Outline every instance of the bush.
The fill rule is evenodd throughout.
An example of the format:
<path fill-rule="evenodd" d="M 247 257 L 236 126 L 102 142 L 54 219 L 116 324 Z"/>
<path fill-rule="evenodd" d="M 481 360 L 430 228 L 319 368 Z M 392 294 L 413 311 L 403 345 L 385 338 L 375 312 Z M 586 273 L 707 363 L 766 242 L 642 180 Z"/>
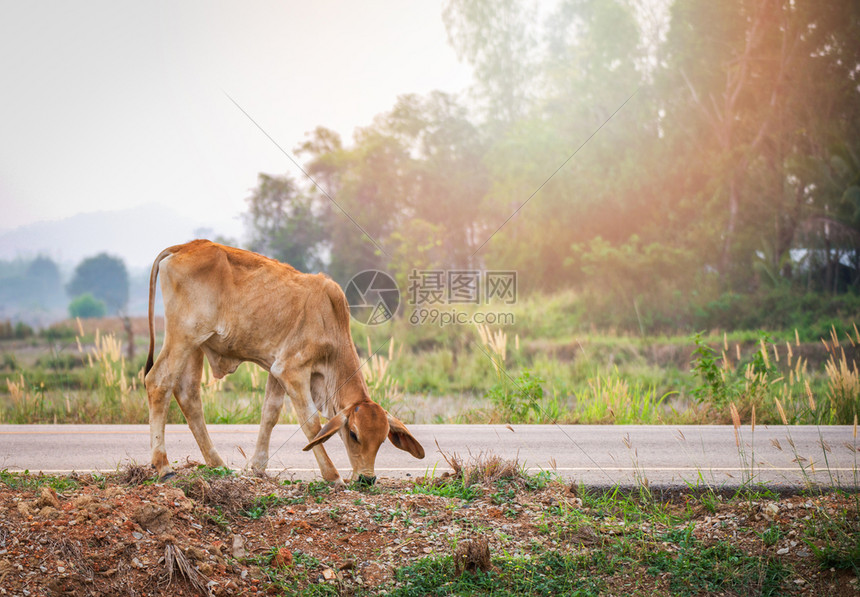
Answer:
<path fill-rule="evenodd" d="M 836 295 L 813 293 L 799 293 L 789 288 L 779 288 L 750 294 L 724 293 L 714 300 L 701 305 L 696 309 L 695 322 L 696 329 L 747 330 L 761 329 L 774 330 L 796 330 L 804 341 L 816 341 L 820 338 L 828 336 L 832 325 L 840 326 L 854 322 L 860 313 L 860 296 L 850 293 Z"/>
<path fill-rule="evenodd" d="M 91 293 L 86 293 L 77 297 L 70 303 L 68 308 L 71 318 L 79 317 L 84 319 L 89 318 L 104 317 L 107 311 L 105 303 L 97 299 Z"/>
<path fill-rule="evenodd" d="M 18 322 L 14 325 L 9 321 L 8 320 L 0 322 L 0 339 L 4 340 L 13 339 L 24 339 L 33 336 L 34 332 L 32 327 L 22 322 Z"/>

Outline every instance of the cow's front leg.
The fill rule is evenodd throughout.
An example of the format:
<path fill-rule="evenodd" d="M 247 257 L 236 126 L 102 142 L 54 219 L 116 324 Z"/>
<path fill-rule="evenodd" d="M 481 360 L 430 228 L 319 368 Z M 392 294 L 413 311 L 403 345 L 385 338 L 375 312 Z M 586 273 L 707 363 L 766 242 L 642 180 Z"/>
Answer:
<path fill-rule="evenodd" d="M 261 475 L 265 473 L 269 458 L 268 454 L 271 435 L 273 429 L 277 422 L 284 404 L 285 389 L 275 376 L 269 374 L 266 387 L 259 432 L 254 454 L 251 460 L 251 468 L 256 474 Z"/>
<path fill-rule="evenodd" d="M 310 387 L 310 374 L 297 378 L 293 383 L 282 378 L 281 381 L 290 396 L 293 407 L 302 429 L 309 441 L 313 440 L 319 432 L 321 427 L 317 410 L 313 403 Z M 319 444 L 313 448 L 313 453 L 319 466 L 322 477 L 327 481 L 339 486 L 345 485 L 342 479 L 323 446 Z"/>

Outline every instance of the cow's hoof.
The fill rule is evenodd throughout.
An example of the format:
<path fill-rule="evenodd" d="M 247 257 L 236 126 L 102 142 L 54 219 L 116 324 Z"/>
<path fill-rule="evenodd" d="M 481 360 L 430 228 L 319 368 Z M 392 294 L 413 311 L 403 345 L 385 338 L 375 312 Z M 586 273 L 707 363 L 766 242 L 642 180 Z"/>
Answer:
<path fill-rule="evenodd" d="M 169 480 L 175 476 L 175 473 L 172 471 L 168 471 L 158 477 L 158 482 L 164 482 L 168 480 Z"/>

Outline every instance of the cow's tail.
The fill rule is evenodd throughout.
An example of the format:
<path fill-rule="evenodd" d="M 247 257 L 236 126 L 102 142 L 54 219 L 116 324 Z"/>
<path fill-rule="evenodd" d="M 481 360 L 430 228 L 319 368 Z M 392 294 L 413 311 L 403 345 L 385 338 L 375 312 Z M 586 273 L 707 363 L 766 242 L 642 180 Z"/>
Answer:
<path fill-rule="evenodd" d="M 160 262 L 165 258 L 173 254 L 175 247 L 171 247 L 161 252 L 156 258 L 153 264 L 151 271 L 149 285 L 148 321 L 149 337 L 149 346 L 147 359 L 144 372 L 144 376 L 150 371 L 154 363 L 154 346 L 155 342 L 154 325 L 154 305 L 155 301 L 156 285 Z"/>

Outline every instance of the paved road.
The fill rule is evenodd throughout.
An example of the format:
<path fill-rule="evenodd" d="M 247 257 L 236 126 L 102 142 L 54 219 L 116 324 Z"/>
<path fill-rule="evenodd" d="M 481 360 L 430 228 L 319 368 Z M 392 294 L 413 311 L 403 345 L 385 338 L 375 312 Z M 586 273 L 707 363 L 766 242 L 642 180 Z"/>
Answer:
<path fill-rule="evenodd" d="M 635 484 L 637 475 L 645 476 L 652 485 L 706 484 L 732 487 L 743 483 L 752 473 L 757 481 L 783 485 L 801 485 L 806 477 L 824 485 L 858 486 L 856 443 L 852 427 L 757 427 L 754 438 L 748 426 L 741 429 L 745 456 L 737 449 L 732 426 L 668 426 L 414 425 L 409 427 L 426 448 L 427 456 L 420 462 L 386 442 L 377 457 L 377 474 L 382 477 L 422 475 L 450 470 L 439 450 L 465 458 L 490 453 L 518 461 L 532 470 L 553 469 L 568 479 L 596 485 Z M 110 471 L 129 461 L 149 463 L 148 427 L 143 425 L 0 425 L 0 469 L 53 473 Z M 307 442 L 296 425 L 277 425 L 272 437 L 269 472 L 309 479 L 317 474 L 313 455 L 300 451 Z M 213 425 L 209 427 L 216 447 L 231 467 L 242 469 L 253 452 L 257 425 Z M 189 429 L 183 425 L 167 425 L 167 448 L 170 461 L 203 460 Z M 325 445 L 344 478 L 351 472 L 342 442 L 336 437 Z"/>

